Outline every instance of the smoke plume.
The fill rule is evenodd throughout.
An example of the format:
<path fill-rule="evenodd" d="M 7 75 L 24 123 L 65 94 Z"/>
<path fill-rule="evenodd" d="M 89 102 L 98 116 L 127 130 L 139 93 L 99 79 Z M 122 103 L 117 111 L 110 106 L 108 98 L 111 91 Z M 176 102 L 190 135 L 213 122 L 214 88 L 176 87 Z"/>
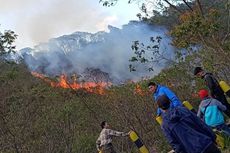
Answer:
<path fill-rule="evenodd" d="M 154 65 L 154 72 L 147 72 L 144 66 L 135 72 L 130 72 L 129 69 L 130 59 L 133 54 L 131 47 L 133 41 L 138 40 L 147 44 L 150 42 L 150 37 L 162 36 L 162 42 L 160 48 L 164 50 L 164 54 L 169 58 L 173 58 L 173 47 L 170 45 L 171 39 L 166 35 L 167 31 L 164 27 L 155 27 L 142 23 L 133 21 L 126 25 L 123 25 L 121 29 L 115 27 L 109 26 L 109 32 L 98 32 L 93 34 L 85 32 L 76 32 L 70 35 L 66 35 L 49 40 L 49 42 L 37 45 L 33 49 L 29 48 L 22 49 L 20 52 L 31 71 L 37 71 L 52 76 L 63 74 L 73 75 L 72 74 L 84 75 L 87 69 L 96 69 L 109 75 L 113 82 L 122 82 L 126 80 L 137 80 L 147 76 L 152 76 L 160 71 L 165 65 L 163 64 Z"/>

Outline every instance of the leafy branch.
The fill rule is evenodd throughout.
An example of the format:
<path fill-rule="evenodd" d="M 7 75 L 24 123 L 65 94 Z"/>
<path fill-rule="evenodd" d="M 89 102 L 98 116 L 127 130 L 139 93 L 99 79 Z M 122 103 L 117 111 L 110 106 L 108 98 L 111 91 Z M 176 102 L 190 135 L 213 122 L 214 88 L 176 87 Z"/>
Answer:
<path fill-rule="evenodd" d="M 155 37 L 150 37 L 150 44 L 148 45 L 143 45 L 145 44 L 141 42 L 137 40 L 138 41 L 133 41 L 133 43 L 131 47 L 134 52 L 134 56 L 133 56 L 128 60 L 132 63 L 147 64 L 148 66 L 148 71 L 154 71 L 153 65 L 155 64 L 159 64 L 162 60 L 175 63 L 173 60 L 165 56 L 165 51 L 162 49 L 161 51 L 160 48 L 162 38 L 161 36 L 157 36 Z M 129 65 L 130 72 L 135 71 L 138 69 L 132 64 Z"/>
<path fill-rule="evenodd" d="M 15 53 L 16 46 L 13 45 L 14 41 L 16 40 L 17 36 L 13 31 L 9 30 L 5 31 L 4 33 L 0 32 L 0 56 L 7 54 L 14 53 Z"/>

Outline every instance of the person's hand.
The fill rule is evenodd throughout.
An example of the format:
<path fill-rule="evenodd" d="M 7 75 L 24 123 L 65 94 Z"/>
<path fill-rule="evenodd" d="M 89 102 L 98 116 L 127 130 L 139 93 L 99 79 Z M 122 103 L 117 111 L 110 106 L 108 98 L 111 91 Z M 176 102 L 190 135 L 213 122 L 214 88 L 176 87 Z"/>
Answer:
<path fill-rule="evenodd" d="M 131 129 L 128 133 L 129 136 L 132 131 Z"/>
<path fill-rule="evenodd" d="M 130 131 L 126 133 L 126 136 L 129 136 L 130 132 Z"/>
<path fill-rule="evenodd" d="M 157 116 L 161 116 L 162 112 L 162 111 L 158 106 L 157 111 Z"/>
<path fill-rule="evenodd" d="M 102 147 L 98 147 L 97 150 L 99 153 L 101 153 Z"/>

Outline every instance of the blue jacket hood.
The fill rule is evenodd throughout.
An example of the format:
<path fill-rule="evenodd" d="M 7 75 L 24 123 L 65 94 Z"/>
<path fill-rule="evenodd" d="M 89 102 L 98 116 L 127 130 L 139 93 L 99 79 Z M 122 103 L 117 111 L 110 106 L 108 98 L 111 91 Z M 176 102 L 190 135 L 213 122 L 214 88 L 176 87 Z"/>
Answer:
<path fill-rule="evenodd" d="M 163 123 L 170 125 L 171 126 L 169 126 L 171 130 L 178 122 L 179 121 L 183 119 L 184 118 L 190 117 L 189 116 L 189 115 L 186 110 L 182 109 L 179 108 L 181 107 L 177 107 L 175 108 L 170 108 L 167 112 L 166 111 L 163 115 L 164 120 L 167 120 Z M 164 117 L 165 116 L 167 117 Z"/>

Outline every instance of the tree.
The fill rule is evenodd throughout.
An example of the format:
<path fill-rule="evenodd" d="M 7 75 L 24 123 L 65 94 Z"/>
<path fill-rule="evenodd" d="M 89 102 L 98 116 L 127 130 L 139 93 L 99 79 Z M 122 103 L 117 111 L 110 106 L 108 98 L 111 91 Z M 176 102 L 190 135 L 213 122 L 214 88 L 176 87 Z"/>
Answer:
<path fill-rule="evenodd" d="M 133 64 L 131 64 L 129 65 L 130 73 L 131 71 L 135 71 L 137 70 L 137 66 L 134 65 L 134 64 L 139 63 L 148 65 L 147 66 L 147 70 L 150 71 L 154 71 L 153 65 L 156 64 L 161 64 L 161 62 L 166 62 L 175 64 L 175 61 L 169 57 L 167 57 L 167 55 L 164 49 L 162 49 L 160 50 L 162 37 L 158 36 L 154 37 L 150 37 L 150 44 L 146 45 L 145 45 L 139 41 L 133 41 L 133 45 L 131 47 L 134 52 L 134 57 L 133 55 L 129 61 Z"/>
<path fill-rule="evenodd" d="M 180 15 L 179 20 L 179 24 L 172 28 L 171 33 L 174 47 L 175 46 L 178 48 L 184 48 L 186 49 L 198 47 L 199 52 L 192 52 L 197 57 L 191 62 L 194 65 L 201 65 L 214 73 L 222 79 L 228 80 L 228 76 L 230 75 L 229 70 L 230 65 L 228 56 L 230 56 L 229 50 L 230 34 L 229 36 L 230 22 L 230 15 L 229 11 L 230 11 L 229 7 L 230 1 L 228 0 L 221 0 L 217 1 L 214 0 L 210 1 L 204 1 L 202 6 L 202 14 L 200 9 L 195 9 L 191 12 L 186 12 Z"/>
<path fill-rule="evenodd" d="M 229 73 L 229 53 L 230 45 L 229 47 L 230 38 L 229 40 L 230 32 L 230 0 L 202 0 L 204 1 L 196 0 L 158 0 L 154 1 L 148 0 L 145 1 L 141 0 L 128 0 L 129 3 L 136 1 L 143 2 L 141 9 L 142 12 L 137 15 L 141 20 L 150 24 L 156 25 L 157 24 L 164 25 L 168 28 L 170 32 L 170 36 L 172 37 L 173 45 L 177 47 L 176 54 L 179 59 L 184 59 L 184 56 L 192 54 L 197 54 L 196 59 L 192 61 L 193 65 L 202 65 L 207 68 L 213 71 L 221 70 L 223 72 L 219 72 L 227 76 Z M 132 57 L 131 60 L 133 62 L 142 61 L 141 64 L 148 62 L 150 61 L 143 58 L 144 53 L 148 51 L 148 47 L 145 49 L 141 49 L 138 55 L 141 58 Z M 116 4 L 119 0 L 100 0 L 104 6 L 112 6 Z M 154 6 L 152 11 L 147 9 L 150 4 Z M 195 52 L 193 48 L 198 48 L 199 52 Z M 130 65 L 131 71 L 136 69 Z M 136 49 L 134 49 L 134 56 L 137 53 Z M 138 40 L 136 44 L 141 44 Z"/>
<path fill-rule="evenodd" d="M 17 37 L 17 36 L 14 32 L 10 30 L 5 30 L 7 31 L 2 32 L 4 33 L 0 32 L 0 56 L 2 56 L 6 54 L 13 53 L 15 52 L 16 46 L 14 45 L 13 44 Z"/>
<path fill-rule="evenodd" d="M 177 4 L 184 4 L 187 8 L 188 9 L 192 11 L 193 10 L 191 2 L 197 1 L 196 2 L 196 3 L 200 9 L 201 7 L 200 0 L 127 0 L 128 3 L 136 2 L 140 3 L 142 2 L 141 10 L 145 13 L 149 12 L 148 11 L 146 6 L 148 5 L 152 5 L 153 6 L 150 11 L 156 10 L 158 11 L 162 10 L 161 11 L 169 7 L 170 7 L 181 13 L 184 11 L 180 8 L 178 8 L 179 5 Z M 119 0 L 100 0 L 98 1 L 104 5 L 102 6 L 108 6 L 108 7 L 116 5 Z"/>
<path fill-rule="evenodd" d="M 191 1 L 179 0 L 180 1 L 170 0 L 157 0 L 153 1 L 147 0 L 148 1 L 138 0 L 129 0 L 128 3 L 135 2 L 143 2 L 143 3 L 140 8 L 142 12 L 142 15 L 141 13 L 137 14 L 140 20 L 141 20 L 148 23 L 149 24 L 153 24 L 153 25 L 157 23 L 167 25 L 167 27 L 171 27 L 172 26 L 172 22 L 177 22 L 179 15 L 180 14 L 187 10 L 193 11 Z M 129 61 L 132 63 L 129 66 L 130 71 L 136 71 L 138 66 L 138 65 L 133 66 L 135 65 L 133 64 L 140 63 L 146 66 L 148 71 L 154 71 L 154 67 L 153 69 L 154 64 L 160 64 L 160 62 L 164 61 L 172 63 L 176 62 L 164 55 L 163 46 L 160 45 L 162 37 L 161 36 L 157 36 L 155 37 L 151 37 L 150 39 L 150 43 L 147 45 L 141 42 L 141 40 L 136 40 L 134 41 L 132 46 L 131 47 L 133 51 L 134 54 Z M 99 2 L 103 3 L 103 6 L 107 6 L 109 7 L 117 4 L 118 0 L 100 0 Z M 149 5 L 151 5 L 154 7 L 149 7 Z M 153 10 L 148 10 L 148 8 L 152 9 Z"/>

